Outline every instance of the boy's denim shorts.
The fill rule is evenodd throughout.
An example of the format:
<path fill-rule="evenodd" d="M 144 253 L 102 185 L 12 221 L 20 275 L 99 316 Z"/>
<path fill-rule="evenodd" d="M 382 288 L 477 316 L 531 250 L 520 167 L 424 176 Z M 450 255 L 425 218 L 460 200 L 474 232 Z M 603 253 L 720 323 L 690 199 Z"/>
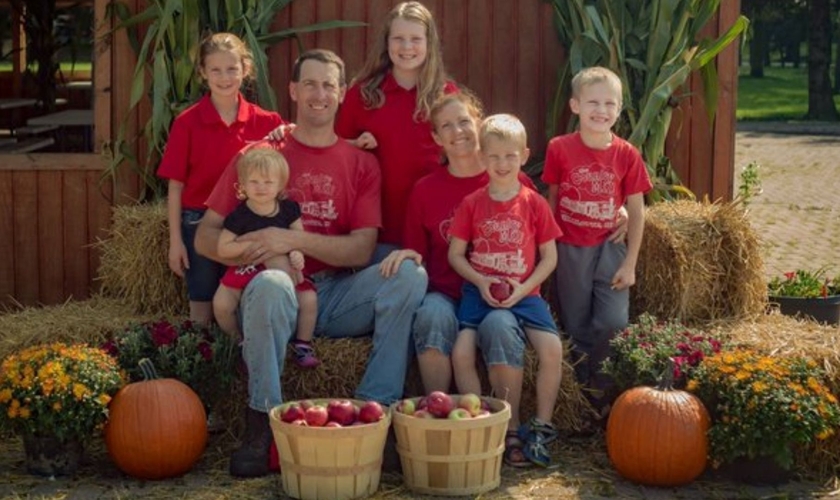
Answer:
<path fill-rule="evenodd" d="M 189 300 L 196 302 L 211 302 L 219 284 L 220 280 L 226 269 L 226 266 L 205 257 L 196 252 L 194 243 L 198 225 L 204 214 L 205 210 L 183 209 L 181 217 L 182 236 L 186 248 L 190 266 L 185 273 L 187 285 Z"/>
<path fill-rule="evenodd" d="M 514 315 L 522 328 L 529 328 L 558 334 L 557 326 L 551 314 L 550 308 L 545 300 L 538 296 L 527 296 L 508 310 Z M 471 283 L 464 283 L 462 290 L 462 296 L 458 311 L 458 319 L 461 328 L 477 329 L 485 316 L 496 309 L 487 304 L 481 296 L 477 288 Z"/>

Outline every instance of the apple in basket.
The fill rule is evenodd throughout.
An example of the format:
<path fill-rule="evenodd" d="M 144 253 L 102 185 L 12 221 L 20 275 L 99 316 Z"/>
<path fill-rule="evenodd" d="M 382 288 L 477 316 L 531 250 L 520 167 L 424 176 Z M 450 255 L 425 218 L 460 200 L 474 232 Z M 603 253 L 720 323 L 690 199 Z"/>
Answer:
<path fill-rule="evenodd" d="M 447 418 L 453 420 L 460 420 L 473 418 L 469 411 L 463 408 L 455 408 L 449 413 Z"/>
<path fill-rule="evenodd" d="M 399 402 L 396 407 L 396 410 L 400 413 L 408 415 L 413 415 L 417 410 L 415 403 L 412 399 L 404 399 Z"/>
<path fill-rule="evenodd" d="M 481 398 L 477 395 L 473 393 L 469 393 L 462 395 L 459 399 L 457 407 L 466 410 L 471 416 L 475 416 L 481 411 L 482 407 L 482 402 Z"/>
<path fill-rule="evenodd" d="M 323 426 L 326 428 L 339 428 L 343 427 L 340 423 L 333 421 L 329 421 Z"/>
<path fill-rule="evenodd" d="M 280 418 L 283 422 L 290 423 L 300 419 L 304 419 L 304 410 L 298 403 L 294 402 L 288 402 L 281 405 L 280 410 Z"/>
<path fill-rule="evenodd" d="M 330 421 L 335 422 L 343 426 L 351 425 L 356 419 L 355 409 L 352 401 L 346 400 L 331 400 L 327 405 L 327 412 Z"/>
<path fill-rule="evenodd" d="M 424 409 L 420 409 L 422 410 L 417 410 L 412 416 L 418 418 L 435 419 L 435 416 L 430 413 L 426 410 Z"/>
<path fill-rule="evenodd" d="M 449 414 L 455 406 L 451 397 L 447 394 L 441 391 L 434 391 L 426 397 L 426 409 L 433 415 L 438 418 L 447 418 Z"/>
<path fill-rule="evenodd" d="M 307 424 L 312 427 L 323 427 L 328 422 L 329 418 L 327 408 L 322 406 L 310 406 L 304 413 Z"/>
<path fill-rule="evenodd" d="M 358 420 L 364 423 L 374 423 L 380 421 L 385 415 L 383 408 L 378 402 L 372 401 L 367 401 L 361 406 L 359 411 Z"/>

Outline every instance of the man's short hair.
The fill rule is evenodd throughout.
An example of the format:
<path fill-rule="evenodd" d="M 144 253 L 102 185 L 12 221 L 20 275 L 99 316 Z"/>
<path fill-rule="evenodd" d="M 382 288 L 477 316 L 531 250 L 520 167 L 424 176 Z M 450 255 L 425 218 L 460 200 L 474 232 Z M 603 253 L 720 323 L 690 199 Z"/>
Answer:
<path fill-rule="evenodd" d="M 338 55 L 331 51 L 326 49 L 312 49 L 301 54 L 296 60 L 293 67 L 292 82 L 300 82 L 301 65 L 308 60 L 313 60 L 327 64 L 333 64 L 339 69 L 339 85 L 344 86 L 346 82 L 345 67 L 343 60 Z"/>

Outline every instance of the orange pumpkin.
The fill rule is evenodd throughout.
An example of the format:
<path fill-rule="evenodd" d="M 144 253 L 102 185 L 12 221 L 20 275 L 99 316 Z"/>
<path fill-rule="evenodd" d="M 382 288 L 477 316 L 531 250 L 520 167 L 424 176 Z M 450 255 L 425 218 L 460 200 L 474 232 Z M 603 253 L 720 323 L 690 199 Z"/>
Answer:
<path fill-rule="evenodd" d="M 145 359 L 140 362 L 146 380 L 125 386 L 115 396 L 109 406 L 109 419 L 105 429 L 105 441 L 110 456 L 122 471 L 140 479 L 157 480 L 181 475 L 189 471 L 200 457 L 206 447 L 207 437 L 206 414 L 199 397 L 186 385 L 176 379 L 158 379 L 149 360 Z"/>
<path fill-rule="evenodd" d="M 619 473 L 630 481 L 653 486 L 676 486 L 690 483 L 704 471 L 707 461 L 708 441 L 707 434 L 710 424 L 710 417 L 703 403 L 695 396 L 687 392 L 672 389 L 670 380 L 666 380 L 658 387 L 637 387 L 624 392 L 616 401 L 611 410 L 607 425 L 606 439 L 609 458 Z"/>

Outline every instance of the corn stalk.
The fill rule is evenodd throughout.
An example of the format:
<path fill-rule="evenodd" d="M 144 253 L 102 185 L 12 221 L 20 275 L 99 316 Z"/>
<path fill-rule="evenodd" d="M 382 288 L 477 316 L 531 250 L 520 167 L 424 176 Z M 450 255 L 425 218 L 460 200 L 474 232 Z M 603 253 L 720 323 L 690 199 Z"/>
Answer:
<path fill-rule="evenodd" d="M 366 26 L 362 22 L 336 20 L 272 32 L 271 25 L 278 12 L 290 5 L 293 0 L 148 0 L 146 9 L 133 15 L 125 3 L 116 0 L 109 4 L 110 13 L 120 20 L 113 31 L 126 30 L 129 40 L 138 57 L 131 83 L 130 106 L 128 117 L 144 97 L 149 97 L 152 106 L 151 113 L 142 131 L 148 145 L 144 164 L 140 166 L 133 152 L 133 145 L 137 138 L 126 139 L 126 129 L 129 117 L 121 126 L 116 137 L 109 146 L 112 161 L 103 176 L 113 178 L 126 162 L 134 168 L 143 181 L 145 187 L 144 198 L 155 198 L 164 195 L 163 186 L 154 175 L 168 137 L 169 128 L 174 117 L 201 97 L 204 92 L 203 85 L 194 65 L 200 42 L 208 33 L 232 32 L 244 40 L 253 53 L 255 80 L 245 94 L 265 109 L 277 110 L 276 95 L 270 83 L 266 50 L 271 44 L 294 37 L 302 51 L 299 34 L 336 28 Z M 139 39 L 142 27 L 144 36 Z"/>
<path fill-rule="evenodd" d="M 653 201 L 678 195 L 693 196 L 681 183 L 664 151 L 665 141 L 671 122 L 673 110 L 688 94 L 678 93 L 695 70 L 701 71 L 704 101 L 709 118 L 713 124 L 719 90 L 714 58 L 746 30 L 749 21 L 741 15 L 730 28 L 716 39 L 700 38 L 700 32 L 719 9 L 720 0 L 548 0 L 553 8 L 557 33 L 568 54 L 567 63 L 558 71 L 558 83 L 547 129 L 550 137 L 556 133 L 556 125 L 570 97 L 570 84 L 572 76 L 583 68 L 598 65 L 610 68 L 620 76 L 624 88 L 622 117 L 615 131 L 637 147 L 642 154 L 655 188 L 649 199 Z M 569 131 L 576 127 L 576 119 L 569 122 Z"/>

